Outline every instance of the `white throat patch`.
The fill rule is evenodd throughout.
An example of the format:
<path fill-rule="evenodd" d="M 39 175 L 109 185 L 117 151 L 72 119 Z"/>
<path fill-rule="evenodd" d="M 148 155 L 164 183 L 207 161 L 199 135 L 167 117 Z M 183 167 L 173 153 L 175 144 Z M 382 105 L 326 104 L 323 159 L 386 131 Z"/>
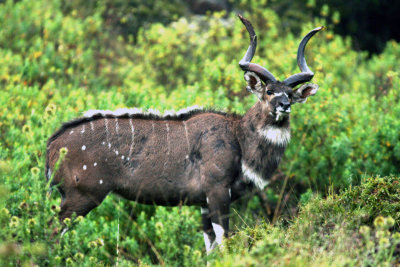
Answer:
<path fill-rule="evenodd" d="M 244 163 L 243 161 L 242 164 L 242 171 L 244 176 L 246 180 L 252 183 L 258 188 L 262 190 L 263 189 L 267 186 L 269 182 L 263 179 L 261 175 L 258 174 Z"/>
<path fill-rule="evenodd" d="M 290 130 L 287 128 L 281 128 L 275 127 L 267 126 L 259 130 L 259 134 L 268 141 L 272 144 L 274 144 L 280 146 L 285 146 L 289 143 L 290 139 Z"/>

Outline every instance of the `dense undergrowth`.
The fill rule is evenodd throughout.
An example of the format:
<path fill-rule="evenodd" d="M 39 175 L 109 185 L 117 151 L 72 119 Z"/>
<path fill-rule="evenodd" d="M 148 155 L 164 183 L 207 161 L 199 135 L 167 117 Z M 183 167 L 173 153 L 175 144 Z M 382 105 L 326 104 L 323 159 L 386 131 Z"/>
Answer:
<path fill-rule="evenodd" d="M 243 26 L 234 14 L 215 14 L 202 17 L 180 18 L 167 25 L 156 23 L 139 29 L 136 41 L 120 36 L 111 30 L 102 16 L 103 9 L 84 16 L 73 8 L 66 13 L 60 1 L 7 1 L 0 6 L 0 229 L 0 263 L 8 264 L 69 265 L 160 264 L 181 266 L 205 264 L 206 260 L 200 228 L 200 213 L 196 208 L 180 207 L 170 208 L 145 206 L 110 196 L 84 219 L 71 220 L 74 227 L 60 240 L 54 230 L 58 224 L 56 216 L 60 199 L 56 193 L 46 197 L 47 187 L 44 172 L 46 139 L 65 121 L 81 115 L 85 110 L 130 107 L 154 108 L 162 111 L 194 105 L 207 106 L 242 114 L 257 100 L 246 92 L 238 62 L 248 46 L 248 36 Z M 284 265 L 291 265 L 312 263 L 361 265 L 395 261 L 398 223 L 400 218 L 397 206 L 398 180 L 400 169 L 400 122 L 397 118 L 400 113 L 399 68 L 400 46 L 395 42 L 389 42 L 383 53 L 368 59 L 367 55 L 351 50 L 350 40 L 334 35 L 329 29 L 314 37 L 307 48 L 307 62 L 316 74 L 313 81 L 321 86 L 318 94 L 303 105 L 294 105 L 292 117 L 292 140 L 280 167 L 280 173 L 290 181 L 287 191 L 303 202 L 299 217 L 282 225 L 263 224 L 256 198 L 251 201 L 247 209 L 239 205 L 235 208 L 242 216 L 233 215 L 235 234 L 226 246 L 220 260 L 216 260 L 217 255 L 211 255 L 209 260 L 221 265 L 262 264 L 269 262 Z M 251 14 L 244 13 L 253 23 L 259 38 L 257 53 L 253 61 L 265 66 L 280 79 L 298 72 L 295 61 L 297 46 L 301 37 L 284 30 L 281 19 L 270 9 L 259 9 L 255 3 Z M 287 202 L 279 200 L 282 181 L 278 179 L 266 192 L 272 206 L 286 207 Z M 302 28 L 302 34 L 317 26 L 326 24 L 324 20 L 311 18 Z M 310 200 L 314 191 L 322 197 Z M 379 175 L 391 177 L 362 179 Z M 242 231 L 243 224 L 250 226 Z M 361 187 L 349 187 L 361 183 Z"/>

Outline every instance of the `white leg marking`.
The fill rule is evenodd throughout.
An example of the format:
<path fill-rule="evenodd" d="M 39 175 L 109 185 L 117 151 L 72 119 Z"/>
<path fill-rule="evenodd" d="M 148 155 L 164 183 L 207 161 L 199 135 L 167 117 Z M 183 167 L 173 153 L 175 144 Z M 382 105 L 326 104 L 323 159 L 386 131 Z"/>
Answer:
<path fill-rule="evenodd" d="M 132 137 L 130 148 L 129 152 L 129 156 L 131 156 L 134 144 L 134 127 L 132 121 L 132 119 L 129 120 L 129 121 L 131 129 Z"/>
<path fill-rule="evenodd" d="M 90 122 L 91 130 L 94 131 L 94 125 L 92 121 Z"/>
<path fill-rule="evenodd" d="M 48 168 L 47 175 L 47 179 L 50 179 L 52 174 L 51 168 Z"/>
<path fill-rule="evenodd" d="M 257 187 L 260 189 L 264 189 L 264 188 L 269 182 L 263 179 L 261 175 L 258 174 L 244 163 L 243 161 L 242 164 L 242 171 L 244 176 L 247 181 L 251 182 Z"/>
<path fill-rule="evenodd" d="M 83 165 L 83 170 L 86 170 L 87 169 L 87 165 Z"/>
<path fill-rule="evenodd" d="M 209 214 L 209 209 L 207 208 L 201 208 L 201 214 Z"/>
<path fill-rule="evenodd" d="M 209 202 L 209 200 L 207 196 L 206 199 L 207 205 Z"/>
<path fill-rule="evenodd" d="M 224 235 L 224 230 L 221 225 L 214 223 L 212 223 L 213 228 L 216 236 L 216 243 L 219 245 L 223 244 L 222 243 L 222 242 Z"/>
<path fill-rule="evenodd" d="M 229 196 L 231 199 L 231 189 L 230 187 L 228 193 L 229 191 Z"/>
<path fill-rule="evenodd" d="M 86 146 L 84 144 L 81 149 L 83 150 L 81 151 L 85 151 L 86 150 Z"/>
<path fill-rule="evenodd" d="M 259 130 L 259 134 L 268 141 L 272 144 L 273 144 L 280 146 L 285 146 L 289 143 L 290 139 L 290 132 L 289 128 L 281 128 L 268 126 Z"/>
<path fill-rule="evenodd" d="M 208 234 L 205 232 L 203 232 L 204 239 L 207 255 L 208 255 L 211 250 L 211 245 L 212 245 L 209 238 Z"/>
<path fill-rule="evenodd" d="M 188 153 L 190 153 L 190 144 L 188 136 L 188 131 L 186 126 L 186 122 L 184 120 L 183 122 L 184 128 L 186 137 L 187 145 Z"/>

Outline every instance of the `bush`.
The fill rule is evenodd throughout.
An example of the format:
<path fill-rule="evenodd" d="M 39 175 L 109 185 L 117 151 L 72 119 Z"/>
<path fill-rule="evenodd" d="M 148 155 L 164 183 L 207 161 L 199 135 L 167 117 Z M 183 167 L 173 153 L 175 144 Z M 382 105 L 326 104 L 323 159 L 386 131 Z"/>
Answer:
<path fill-rule="evenodd" d="M 47 185 L 44 173 L 46 140 L 63 122 L 79 116 L 87 109 L 113 109 L 127 107 L 157 108 L 161 111 L 195 105 L 203 105 L 243 114 L 255 103 L 255 98 L 246 92 L 241 71 L 237 65 L 248 45 L 247 32 L 234 14 L 215 13 L 205 17 L 181 18 L 168 25 L 154 24 L 138 29 L 137 44 L 108 31 L 101 7 L 83 16 L 65 8 L 61 1 L 23 1 L 0 3 L 0 81 L 2 88 L 0 99 L 0 140 L 1 228 L 7 230 L 0 233 L 0 260 L 3 265 L 18 264 L 71 265 L 111 265 L 118 261 L 122 263 L 184 265 L 204 263 L 204 258 L 198 258 L 199 252 L 204 250 L 199 229 L 200 214 L 193 208 L 167 208 L 136 205 L 111 196 L 84 220 L 77 219 L 76 225 L 58 242 L 61 225 L 55 219 L 60 199 L 56 194 L 46 198 Z M 318 190 L 324 196 L 331 187 L 335 191 L 360 182 L 363 176 L 371 174 L 390 175 L 399 173 L 400 145 L 400 125 L 395 116 L 400 113 L 398 61 L 400 49 L 396 42 L 389 42 L 384 52 L 370 59 L 351 50 L 350 40 L 339 37 L 328 30 L 314 38 L 306 50 L 309 67 L 317 73 L 313 81 L 321 86 L 319 93 L 305 105 L 294 106 L 292 122 L 292 140 L 281 165 L 281 172 L 295 185 Z M 246 15 L 254 24 L 260 40 L 254 62 L 264 65 L 280 79 L 298 71 L 295 61 L 297 46 L 301 37 L 285 30 L 281 18 L 269 9 L 259 9 Z M 303 34 L 325 21 L 311 19 L 301 26 Z M 369 217 L 355 217 L 371 222 L 381 207 L 364 211 Z M 268 189 L 269 198 L 277 202 L 279 192 Z M 250 219 L 257 202 L 252 201 L 250 211 L 242 216 Z M 180 243 L 175 247 L 166 246 L 173 239 Z M 301 200 L 308 202 L 310 193 L 306 193 Z M 294 192 L 297 197 L 302 192 Z M 397 215 L 389 214 L 397 220 Z"/>
<path fill-rule="evenodd" d="M 325 199 L 315 197 L 301 209 L 299 216 L 287 227 L 279 223 L 276 227 L 266 224 L 260 224 L 253 228 L 246 228 L 239 232 L 227 242 L 225 251 L 215 258 L 213 264 L 217 266 L 241 266 L 246 265 L 263 266 L 267 265 L 280 266 L 302 266 L 341 265 L 359 266 L 392 265 L 400 260 L 398 250 L 400 243 L 399 223 L 400 223 L 398 199 L 400 177 L 376 177 L 366 179 L 361 185 L 347 189 L 339 194 L 332 194 Z"/>

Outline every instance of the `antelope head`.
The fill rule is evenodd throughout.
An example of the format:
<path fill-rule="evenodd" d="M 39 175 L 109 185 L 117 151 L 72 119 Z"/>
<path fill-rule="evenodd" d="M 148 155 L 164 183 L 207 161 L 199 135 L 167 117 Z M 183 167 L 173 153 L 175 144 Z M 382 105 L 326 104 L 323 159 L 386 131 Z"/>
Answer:
<path fill-rule="evenodd" d="M 295 103 L 305 103 L 308 97 L 316 94 L 319 85 L 313 84 L 306 84 L 301 86 L 297 89 L 294 88 L 301 84 L 309 81 L 313 78 L 314 74 L 307 65 L 304 54 L 305 46 L 312 36 L 324 28 L 322 27 L 316 28 L 309 32 L 302 40 L 299 45 L 297 55 L 297 62 L 301 72 L 293 75 L 281 82 L 276 79 L 272 73 L 265 68 L 257 64 L 251 62 L 256 50 L 257 42 L 257 37 L 251 23 L 240 15 L 238 15 L 240 19 L 245 26 L 250 36 L 250 45 L 245 55 L 239 63 L 240 68 L 245 71 L 244 77 L 247 83 L 246 89 L 257 96 L 262 105 L 264 111 L 275 118 L 276 122 L 288 117 L 291 111 L 291 105 Z"/>

